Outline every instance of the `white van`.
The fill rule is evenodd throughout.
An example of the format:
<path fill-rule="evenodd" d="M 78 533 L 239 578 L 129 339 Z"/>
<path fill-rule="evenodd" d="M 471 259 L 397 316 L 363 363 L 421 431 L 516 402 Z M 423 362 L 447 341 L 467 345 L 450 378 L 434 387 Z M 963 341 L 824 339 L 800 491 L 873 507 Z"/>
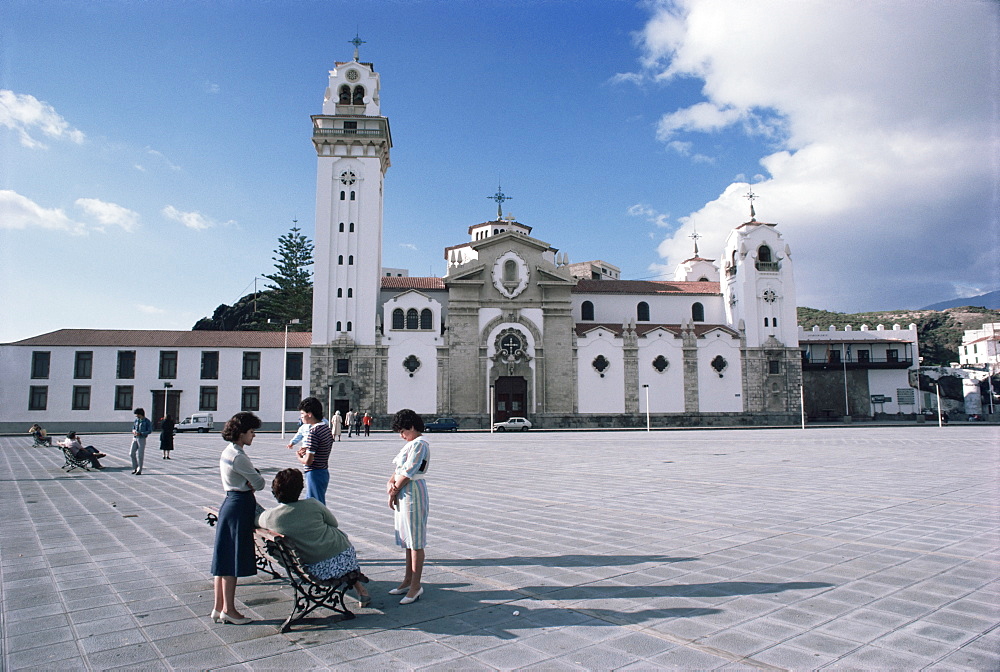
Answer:
<path fill-rule="evenodd" d="M 175 432 L 196 431 L 206 433 L 214 429 L 214 421 L 212 413 L 196 413 L 186 418 L 175 425 Z"/>

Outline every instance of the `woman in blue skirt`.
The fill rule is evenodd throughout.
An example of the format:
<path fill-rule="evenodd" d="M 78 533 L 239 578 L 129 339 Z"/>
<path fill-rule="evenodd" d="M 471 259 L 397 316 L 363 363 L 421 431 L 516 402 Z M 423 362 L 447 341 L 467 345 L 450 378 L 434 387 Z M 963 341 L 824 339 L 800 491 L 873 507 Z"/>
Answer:
<path fill-rule="evenodd" d="M 248 412 L 241 412 L 233 416 L 226 424 L 221 436 L 230 443 L 221 454 L 220 463 L 221 477 L 226 496 L 219 510 L 211 571 L 214 578 L 214 606 L 210 617 L 215 621 L 242 625 L 252 621 L 235 608 L 235 591 L 238 577 L 252 576 L 257 573 L 254 539 L 254 523 L 257 506 L 254 493 L 265 488 L 265 481 L 243 450 L 253 443 L 255 432 L 261 425 L 260 419 Z"/>

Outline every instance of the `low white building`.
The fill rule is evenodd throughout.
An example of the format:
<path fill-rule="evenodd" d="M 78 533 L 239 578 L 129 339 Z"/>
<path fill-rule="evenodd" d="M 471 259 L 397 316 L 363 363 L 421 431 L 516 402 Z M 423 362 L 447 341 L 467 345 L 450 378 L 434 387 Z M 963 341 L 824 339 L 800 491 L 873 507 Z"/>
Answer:
<path fill-rule="evenodd" d="M 157 426 L 166 413 L 177 419 L 199 412 L 213 412 L 219 430 L 223 422 L 240 410 L 254 411 L 264 422 L 265 429 L 277 429 L 282 416 L 290 429 L 298 426 L 297 404 L 308 392 L 311 333 L 289 332 L 286 352 L 284 332 L 245 332 L 64 329 L 0 346 L 0 432 L 23 432 L 34 422 L 51 431 L 126 431 L 134 418 L 133 409 L 142 407 Z"/>
<path fill-rule="evenodd" d="M 992 371 L 1000 369 L 1000 323 L 984 323 L 981 329 L 971 330 L 966 330 L 959 351 L 959 361 L 962 366 L 984 367 Z"/>
<path fill-rule="evenodd" d="M 924 406 L 911 383 L 919 369 L 919 360 L 916 324 L 910 324 L 906 330 L 895 323 L 890 330 L 879 324 L 873 331 L 866 324 L 856 331 L 848 324 L 842 331 L 833 326 L 824 331 L 815 325 L 811 330 L 799 329 L 798 341 L 802 352 L 803 382 L 806 414 L 811 420 L 845 417 L 872 417 L 877 413 L 917 413 Z"/>

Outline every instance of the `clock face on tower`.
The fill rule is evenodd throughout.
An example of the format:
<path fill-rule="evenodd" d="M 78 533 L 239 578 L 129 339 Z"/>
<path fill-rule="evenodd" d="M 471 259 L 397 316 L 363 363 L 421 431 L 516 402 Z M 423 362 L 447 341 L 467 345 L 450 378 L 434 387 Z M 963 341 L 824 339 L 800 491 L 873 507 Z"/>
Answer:
<path fill-rule="evenodd" d="M 359 79 L 359 75 L 358 71 L 352 69 L 347 71 L 346 76 L 347 81 L 355 82 Z"/>

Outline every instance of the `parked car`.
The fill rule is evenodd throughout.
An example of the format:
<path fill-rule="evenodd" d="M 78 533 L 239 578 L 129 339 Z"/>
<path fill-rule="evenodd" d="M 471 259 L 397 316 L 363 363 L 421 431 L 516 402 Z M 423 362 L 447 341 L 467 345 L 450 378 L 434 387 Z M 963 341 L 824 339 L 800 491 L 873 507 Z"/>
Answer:
<path fill-rule="evenodd" d="M 496 431 L 527 431 L 532 427 L 532 423 L 524 417 L 511 417 L 506 420 L 501 422 L 497 422 L 493 424 L 493 429 Z"/>
<path fill-rule="evenodd" d="M 424 427 L 426 432 L 437 431 L 458 431 L 458 425 L 457 421 L 451 418 L 442 417 L 430 422 L 426 423 Z"/>
<path fill-rule="evenodd" d="M 174 428 L 175 432 L 194 431 L 205 433 L 214 430 L 214 419 L 212 413 L 197 413 L 183 419 L 181 422 L 176 424 Z"/>

